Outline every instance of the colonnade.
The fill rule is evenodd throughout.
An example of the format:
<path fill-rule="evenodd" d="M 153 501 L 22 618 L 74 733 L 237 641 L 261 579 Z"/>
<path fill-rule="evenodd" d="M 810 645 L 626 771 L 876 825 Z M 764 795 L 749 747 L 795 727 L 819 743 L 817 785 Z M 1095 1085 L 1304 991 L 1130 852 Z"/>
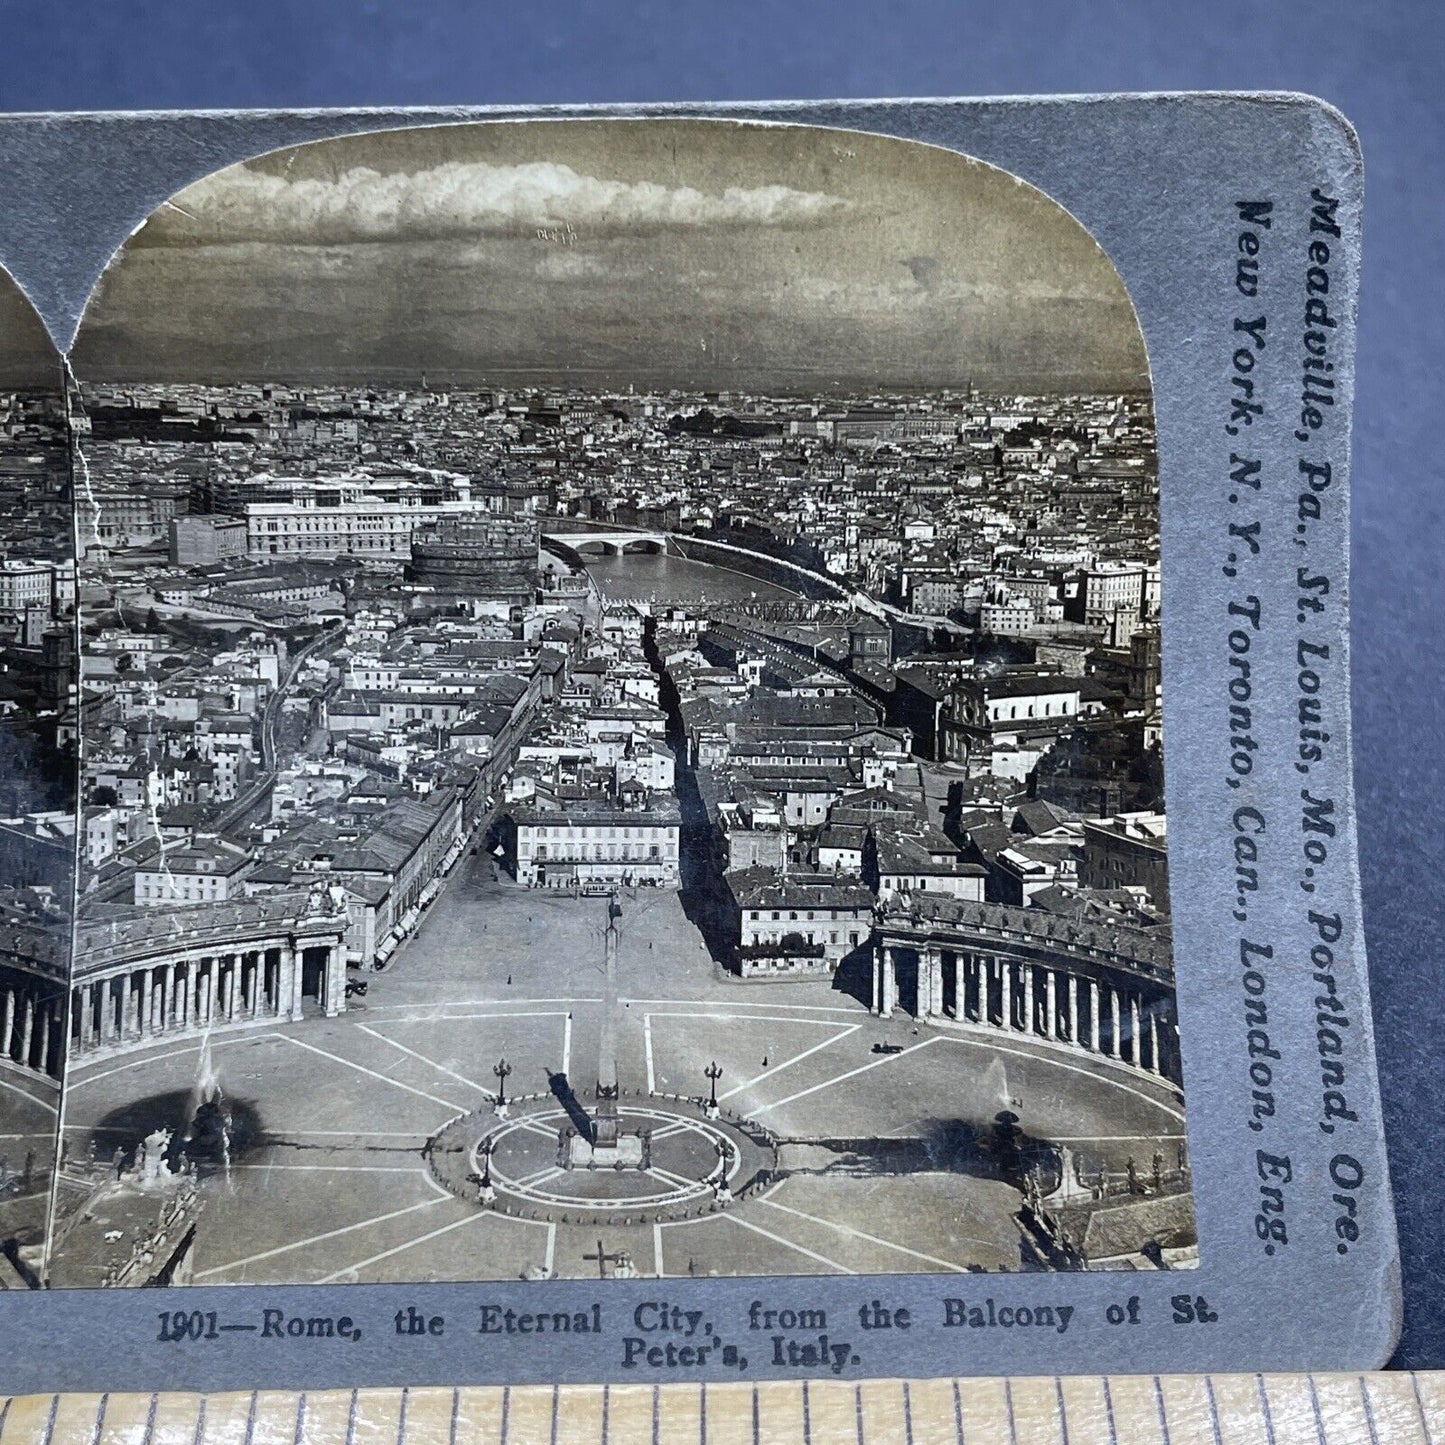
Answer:
<path fill-rule="evenodd" d="M 40 979 L 30 981 L 23 972 L 0 979 L 0 1061 L 8 1061 L 22 1067 L 58 1077 L 60 1072 L 61 1013 L 62 1001 L 54 986 Z"/>
<path fill-rule="evenodd" d="M 898 969 L 906 954 L 917 956 L 916 1014 L 920 1019 L 945 1017 L 1072 1046 L 1177 1082 L 1180 1077 L 1173 999 L 1168 995 L 1136 985 L 1126 974 L 1070 967 L 1071 959 L 1030 960 L 990 952 L 915 947 L 884 943 L 875 952 L 872 1011 L 886 1019 L 899 1007 Z"/>
<path fill-rule="evenodd" d="M 73 987 L 73 1044 L 81 1052 L 185 1030 L 256 1020 L 293 1020 L 302 1018 L 307 948 L 285 944 L 199 956 L 140 962 L 79 981 Z M 328 1017 L 340 1013 L 344 1005 L 344 951 L 339 943 L 313 947 L 327 956 L 319 964 L 316 993 L 320 1008 Z"/>

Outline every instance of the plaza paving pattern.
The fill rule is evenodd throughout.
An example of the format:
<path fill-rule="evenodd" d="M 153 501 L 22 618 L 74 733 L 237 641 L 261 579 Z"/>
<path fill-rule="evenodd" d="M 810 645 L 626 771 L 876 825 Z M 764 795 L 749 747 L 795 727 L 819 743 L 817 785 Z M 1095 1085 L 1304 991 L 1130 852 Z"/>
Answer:
<path fill-rule="evenodd" d="M 0 1063 L 0 1239 L 14 1239 L 23 1245 L 33 1245 L 42 1237 L 56 1146 L 58 1090 L 53 1081 L 26 1070 Z M 0 1278 L 12 1285 L 15 1278 L 4 1261 L 0 1261 Z"/>
<path fill-rule="evenodd" d="M 727 1114 L 752 1121 L 778 1140 L 779 1176 L 725 1207 L 696 1218 L 596 1225 L 563 1206 L 524 1219 L 482 1208 L 439 1184 L 426 1158 L 427 1143 L 459 1115 L 488 1116 L 497 1092 L 496 1064 L 508 1061 L 507 1094 L 547 1097 L 561 1074 L 588 1104 L 597 1075 L 606 901 L 526 891 L 492 877 L 489 859 L 468 859 L 414 937 L 341 1018 L 212 1033 L 210 1057 L 237 1124 L 229 1169 L 206 1168 L 194 1271 L 197 1283 L 381 1281 L 596 1277 L 598 1245 L 649 1275 L 867 1273 L 1019 1267 L 1018 1194 L 981 1164 L 975 1142 L 998 1110 L 1011 1107 L 1029 1135 L 1067 1140 L 1120 1166 L 1132 1154 L 1145 1170 L 1156 1142 L 1182 1139 L 1183 1112 L 1173 1091 L 1117 1067 L 1021 1039 L 870 1017 L 863 1005 L 820 980 L 748 985 L 724 976 L 707 954 L 674 893 L 644 891 L 622 899 L 617 1066 L 624 1107 L 658 1106 L 701 1122 L 707 1064 L 722 1068 L 717 1097 Z M 65 1122 L 72 1155 L 132 1147 L 151 1127 L 182 1127 L 202 1056 L 202 1039 L 188 1035 L 74 1069 Z"/>

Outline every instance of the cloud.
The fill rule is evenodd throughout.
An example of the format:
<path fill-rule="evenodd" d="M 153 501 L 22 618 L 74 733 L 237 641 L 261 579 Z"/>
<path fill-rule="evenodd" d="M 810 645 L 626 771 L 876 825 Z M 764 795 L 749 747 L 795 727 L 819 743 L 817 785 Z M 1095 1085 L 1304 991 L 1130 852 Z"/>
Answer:
<path fill-rule="evenodd" d="M 495 165 L 479 162 L 447 162 L 417 172 L 388 174 L 360 165 L 326 178 L 294 178 L 247 166 L 231 168 L 191 185 L 165 204 L 141 234 L 142 244 L 218 244 L 248 242 L 317 245 L 407 240 L 427 240 L 549 232 L 546 238 L 564 246 L 600 234 L 681 228 L 804 227 L 827 223 L 852 208 L 844 198 L 775 184 L 752 187 L 730 186 L 716 193 L 649 182 L 623 182 L 579 173 L 567 165 L 547 162 Z"/>

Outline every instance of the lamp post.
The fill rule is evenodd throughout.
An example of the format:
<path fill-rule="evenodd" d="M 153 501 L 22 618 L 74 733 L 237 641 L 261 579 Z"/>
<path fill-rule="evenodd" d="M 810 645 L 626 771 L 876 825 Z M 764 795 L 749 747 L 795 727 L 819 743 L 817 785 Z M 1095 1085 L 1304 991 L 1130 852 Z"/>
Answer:
<path fill-rule="evenodd" d="M 496 1103 L 496 1111 L 499 1116 L 506 1117 L 507 1107 L 505 1092 L 506 1080 L 512 1072 L 512 1067 L 502 1058 L 494 1067 L 492 1072 L 498 1080 L 498 1091 Z"/>
<path fill-rule="evenodd" d="M 483 1167 L 479 1187 L 479 1202 L 489 1206 L 495 1202 L 496 1195 L 490 1170 L 490 1163 L 494 1146 L 493 1138 L 489 1137 L 482 1141 L 480 1153 Z"/>
<path fill-rule="evenodd" d="M 717 1083 L 723 1072 L 719 1065 L 714 1061 L 705 1068 L 704 1073 L 710 1084 L 710 1095 L 705 1112 L 708 1119 L 714 1119 L 718 1117 L 719 1111 L 717 1096 Z"/>

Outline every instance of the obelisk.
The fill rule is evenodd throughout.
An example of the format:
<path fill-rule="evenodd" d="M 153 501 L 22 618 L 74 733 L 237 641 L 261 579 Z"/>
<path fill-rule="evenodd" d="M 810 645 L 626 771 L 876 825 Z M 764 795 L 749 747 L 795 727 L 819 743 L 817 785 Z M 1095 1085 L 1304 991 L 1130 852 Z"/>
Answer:
<path fill-rule="evenodd" d="M 599 1054 L 592 1141 L 594 1150 L 616 1150 L 619 1141 L 618 1088 L 616 1052 L 616 1017 L 618 986 L 618 938 L 617 920 L 622 910 L 615 896 L 608 900 L 608 920 L 605 935 L 605 984 L 599 1046 Z"/>

